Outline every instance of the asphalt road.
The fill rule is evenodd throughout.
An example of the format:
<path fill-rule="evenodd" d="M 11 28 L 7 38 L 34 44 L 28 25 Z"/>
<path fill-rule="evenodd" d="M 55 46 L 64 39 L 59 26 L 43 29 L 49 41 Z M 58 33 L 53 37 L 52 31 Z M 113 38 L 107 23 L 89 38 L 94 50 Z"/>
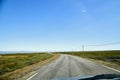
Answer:
<path fill-rule="evenodd" d="M 98 63 L 91 61 L 90 60 L 78 57 L 69 55 L 61 55 L 58 59 L 50 63 L 49 64 L 42 67 L 37 71 L 35 71 L 37 72 L 26 80 L 49 80 L 53 78 L 64 78 L 71 77 L 84 76 L 88 76 L 100 74 L 108 74 L 112 73 L 110 74 L 114 73 L 112 74 L 116 73 L 120 73 L 116 71 L 105 67 L 102 65 Z"/>

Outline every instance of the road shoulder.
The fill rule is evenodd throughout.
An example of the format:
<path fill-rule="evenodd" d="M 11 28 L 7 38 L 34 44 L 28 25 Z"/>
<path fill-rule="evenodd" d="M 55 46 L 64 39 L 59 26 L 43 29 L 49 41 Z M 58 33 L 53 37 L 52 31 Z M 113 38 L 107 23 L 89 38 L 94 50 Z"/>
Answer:
<path fill-rule="evenodd" d="M 87 58 L 88 59 L 95 62 L 102 64 L 100 65 L 108 66 L 109 67 L 120 71 L 120 65 L 117 65 L 117 64 L 104 61 L 100 60 L 91 59 Z"/>

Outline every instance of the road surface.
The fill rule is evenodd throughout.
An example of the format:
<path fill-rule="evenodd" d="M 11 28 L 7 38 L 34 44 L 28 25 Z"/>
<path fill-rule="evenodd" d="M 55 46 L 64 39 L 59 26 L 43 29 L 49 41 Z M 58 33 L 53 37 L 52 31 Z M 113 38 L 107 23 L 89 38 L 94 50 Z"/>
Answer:
<path fill-rule="evenodd" d="M 116 73 L 120 73 L 116 71 L 103 66 L 103 65 L 100 64 L 89 60 L 87 59 L 82 58 L 70 55 L 63 55 L 65 54 L 62 55 L 56 60 L 50 63 L 49 64 L 42 67 L 38 70 L 37 70 L 35 74 L 25 80 L 49 80 L 53 78 L 63 78 L 72 77 L 83 76 L 87 76 L 101 74 L 105 74 Z"/>

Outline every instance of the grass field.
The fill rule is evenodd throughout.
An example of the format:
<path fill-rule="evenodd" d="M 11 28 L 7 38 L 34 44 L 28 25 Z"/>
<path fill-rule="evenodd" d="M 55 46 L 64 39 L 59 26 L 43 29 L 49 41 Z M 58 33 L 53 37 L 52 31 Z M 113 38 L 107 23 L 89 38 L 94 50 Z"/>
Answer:
<path fill-rule="evenodd" d="M 116 50 L 118 51 L 92 51 L 78 52 L 61 52 L 64 54 L 69 54 L 78 56 L 88 58 L 100 60 L 108 62 L 110 62 L 120 65 L 120 50 Z"/>
<path fill-rule="evenodd" d="M 34 53 L 30 54 L 4 54 L 0 55 L 0 75 L 2 75 L 6 73 L 11 72 L 17 69 L 23 68 L 23 67 L 31 65 L 38 62 L 43 61 L 47 59 L 52 57 L 53 55 L 52 54 L 42 53 Z"/>

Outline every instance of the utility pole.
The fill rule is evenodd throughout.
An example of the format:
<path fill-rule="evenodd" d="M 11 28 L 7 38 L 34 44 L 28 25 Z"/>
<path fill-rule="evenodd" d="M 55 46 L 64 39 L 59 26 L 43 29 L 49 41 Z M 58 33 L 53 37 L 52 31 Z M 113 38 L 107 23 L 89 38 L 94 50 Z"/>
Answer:
<path fill-rule="evenodd" d="M 84 58 L 84 45 L 82 45 L 82 54 Z"/>
<path fill-rule="evenodd" d="M 84 45 L 82 45 L 82 50 L 84 53 Z"/>

